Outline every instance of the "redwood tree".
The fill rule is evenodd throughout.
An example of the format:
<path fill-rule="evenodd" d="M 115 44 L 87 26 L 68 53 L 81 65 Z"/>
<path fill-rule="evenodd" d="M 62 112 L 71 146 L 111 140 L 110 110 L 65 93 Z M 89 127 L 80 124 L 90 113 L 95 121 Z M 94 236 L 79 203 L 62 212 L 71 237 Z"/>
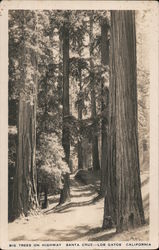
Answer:
<path fill-rule="evenodd" d="M 103 117 L 102 116 L 101 133 L 101 177 L 100 192 L 102 196 L 104 196 L 105 190 L 106 181 L 105 179 L 107 174 L 106 172 L 108 156 L 108 111 L 109 95 L 109 91 L 108 86 L 104 86 L 104 82 L 102 80 L 101 87 L 101 110 Z M 102 20 L 101 25 L 101 62 L 102 66 L 109 66 L 109 36 L 108 38 L 109 26 L 108 21 L 106 18 Z"/>
<path fill-rule="evenodd" d="M 94 71 L 93 53 L 94 46 L 93 43 L 93 11 L 91 11 L 90 14 L 90 26 L 89 35 L 89 39 L 90 45 L 89 43 L 90 61 L 90 74 L 91 92 L 91 115 L 92 119 L 95 119 L 97 114 L 96 113 L 96 100 L 95 89 L 94 76 L 93 69 Z M 92 152 L 93 168 L 95 171 L 100 169 L 99 156 L 98 143 L 97 126 L 95 122 L 94 127 L 94 128 L 92 136 Z"/>
<path fill-rule="evenodd" d="M 79 89 L 78 104 L 78 117 L 79 123 L 81 122 L 82 118 L 82 105 L 83 107 L 82 102 L 83 102 L 82 97 L 82 70 L 80 66 L 79 65 L 78 71 L 79 69 Z M 78 139 L 78 169 L 83 169 L 83 162 L 82 147 L 82 135 L 80 139 Z M 81 57 L 81 53 L 79 53 L 80 59 Z M 81 125 L 80 127 L 80 133 L 81 131 Z"/>
<path fill-rule="evenodd" d="M 37 207 L 38 205 L 37 197 L 36 180 L 37 176 L 36 169 L 35 155 L 36 151 L 36 110 L 37 82 L 37 63 L 36 52 L 29 47 L 30 41 L 36 43 L 36 31 L 37 15 L 35 12 L 25 11 L 21 11 L 21 35 L 23 38 L 19 44 L 20 70 L 21 85 L 19 87 L 20 90 L 19 95 L 18 123 L 17 155 L 16 166 L 16 172 L 14 182 L 13 208 L 14 212 L 14 217 L 17 217 L 21 214 L 27 215 L 29 211 Z M 29 28 L 26 23 L 32 20 Z"/>
<path fill-rule="evenodd" d="M 70 151 L 70 135 L 69 126 L 68 122 L 70 113 L 69 100 L 69 12 L 66 11 L 64 14 L 65 16 L 65 20 L 62 28 L 63 48 L 63 123 L 62 140 L 62 144 L 64 149 L 65 155 L 65 159 L 68 165 L 69 165 Z M 70 199 L 70 186 L 69 175 L 67 172 L 64 177 L 64 185 L 62 190 L 61 191 L 60 201 L 59 203 L 61 204 L 65 202 Z"/>
<path fill-rule="evenodd" d="M 108 172 L 106 184 L 106 189 L 104 215 L 103 227 L 106 228 L 110 227 L 114 224 L 116 224 L 117 231 L 127 230 L 129 228 L 141 225 L 144 223 L 144 215 L 141 192 L 140 170 L 139 163 L 138 141 L 137 120 L 138 122 L 137 113 L 137 95 L 136 72 L 136 45 L 135 22 L 135 11 L 111 11 L 111 35 L 110 58 L 110 92 L 109 125 L 109 143 Z"/>

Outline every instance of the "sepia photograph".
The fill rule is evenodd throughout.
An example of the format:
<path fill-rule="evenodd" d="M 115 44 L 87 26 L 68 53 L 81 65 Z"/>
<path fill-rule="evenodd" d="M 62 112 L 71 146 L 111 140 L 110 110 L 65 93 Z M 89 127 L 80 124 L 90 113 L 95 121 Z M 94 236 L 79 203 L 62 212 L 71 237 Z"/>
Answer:
<path fill-rule="evenodd" d="M 152 249 L 150 233 L 151 219 L 150 213 L 151 199 L 151 166 L 158 167 L 158 162 L 151 165 L 151 154 L 152 150 L 151 135 L 151 104 L 152 66 L 150 49 L 152 38 L 150 30 L 152 26 L 152 8 L 135 9 L 127 8 L 101 8 L 96 0 L 96 8 L 82 6 L 84 1 L 79 1 L 75 8 L 71 8 L 71 2 L 65 7 L 56 6 L 52 8 L 34 6 L 29 8 L 8 8 L 7 14 L 8 64 L 8 92 L 7 96 L 8 144 L 7 157 L 8 161 L 6 190 L 7 196 L 6 212 L 7 216 L 7 231 L 8 249 L 69 249 L 101 249 L 122 248 L 121 242 L 126 242 L 124 248 Z M 156 200 L 156 212 L 158 208 L 158 199 L 155 195 L 158 191 L 158 183 L 156 183 L 156 190 L 152 199 Z"/>

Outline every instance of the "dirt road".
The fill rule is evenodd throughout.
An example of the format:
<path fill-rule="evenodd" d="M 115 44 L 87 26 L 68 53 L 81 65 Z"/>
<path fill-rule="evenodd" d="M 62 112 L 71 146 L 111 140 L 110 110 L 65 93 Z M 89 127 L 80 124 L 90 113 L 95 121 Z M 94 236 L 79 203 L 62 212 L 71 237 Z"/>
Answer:
<path fill-rule="evenodd" d="M 22 218 L 15 221 L 9 224 L 9 239 L 18 241 L 21 240 L 44 241 L 85 241 L 90 240 L 94 241 L 103 240 L 130 240 L 128 239 L 137 240 L 148 240 L 148 224 L 142 227 L 137 230 L 134 230 L 120 234 L 115 234 L 115 230 L 102 230 L 101 226 L 102 226 L 103 215 L 104 199 L 97 200 L 94 198 L 98 195 L 93 185 L 79 185 L 72 177 L 71 184 L 71 202 L 66 204 L 61 207 L 57 207 L 59 197 L 55 196 L 49 197 L 50 203 L 49 207 L 43 211 L 43 213 L 36 216 L 31 216 L 26 218 Z M 144 204 L 147 212 L 148 204 L 148 173 L 142 173 L 142 187 Z M 148 215 L 146 211 L 146 218 Z"/>

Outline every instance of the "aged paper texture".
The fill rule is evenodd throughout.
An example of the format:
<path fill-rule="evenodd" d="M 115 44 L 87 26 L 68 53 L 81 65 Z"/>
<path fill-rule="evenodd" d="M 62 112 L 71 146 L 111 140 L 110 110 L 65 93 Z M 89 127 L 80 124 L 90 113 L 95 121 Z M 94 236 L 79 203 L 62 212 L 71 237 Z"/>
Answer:
<path fill-rule="evenodd" d="M 0 9 L 0 117 L 0 248 L 5 249 L 157 249 L 159 240 L 158 233 L 159 222 L 158 211 L 159 206 L 158 179 L 158 38 L 158 1 L 21 1 L 1 1 Z"/>

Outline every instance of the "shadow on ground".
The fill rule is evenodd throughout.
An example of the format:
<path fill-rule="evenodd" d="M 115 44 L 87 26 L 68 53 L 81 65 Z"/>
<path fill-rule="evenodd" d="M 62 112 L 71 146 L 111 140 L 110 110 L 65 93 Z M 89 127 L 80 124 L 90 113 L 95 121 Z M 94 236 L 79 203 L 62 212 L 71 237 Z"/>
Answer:
<path fill-rule="evenodd" d="M 71 194 L 71 198 L 75 198 L 84 197 L 89 197 L 95 194 L 97 192 L 94 190 L 90 191 L 89 193 L 75 194 Z M 75 192 L 77 192 L 76 190 Z"/>
<path fill-rule="evenodd" d="M 53 212 L 56 213 L 61 213 L 66 212 L 64 211 L 70 208 L 80 207 L 82 206 L 95 205 L 96 203 L 97 202 L 103 198 L 99 195 L 97 195 L 97 196 L 90 200 L 81 202 L 72 202 L 62 205 L 58 205 L 44 212 L 44 214 L 48 214 Z"/>
<path fill-rule="evenodd" d="M 84 225 L 82 226 L 78 226 L 70 230 L 71 229 L 65 230 L 61 230 L 51 229 L 47 231 L 45 236 L 44 237 L 39 239 L 40 238 L 34 239 L 38 241 L 39 240 L 43 241 L 46 240 L 47 237 L 53 239 L 51 240 L 57 239 L 57 238 L 60 234 L 60 240 L 63 241 L 72 241 L 79 240 L 86 237 L 88 240 L 89 241 L 95 241 L 108 240 L 116 234 L 115 231 L 116 230 L 110 231 L 104 230 L 101 228 L 100 227 L 92 228 L 90 226 Z M 100 234 L 100 236 L 95 236 L 98 234 Z"/>
<path fill-rule="evenodd" d="M 25 235 L 21 235 L 21 236 L 16 237 L 11 240 L 15 241 L 26 240 L 26 239 Z"/>

